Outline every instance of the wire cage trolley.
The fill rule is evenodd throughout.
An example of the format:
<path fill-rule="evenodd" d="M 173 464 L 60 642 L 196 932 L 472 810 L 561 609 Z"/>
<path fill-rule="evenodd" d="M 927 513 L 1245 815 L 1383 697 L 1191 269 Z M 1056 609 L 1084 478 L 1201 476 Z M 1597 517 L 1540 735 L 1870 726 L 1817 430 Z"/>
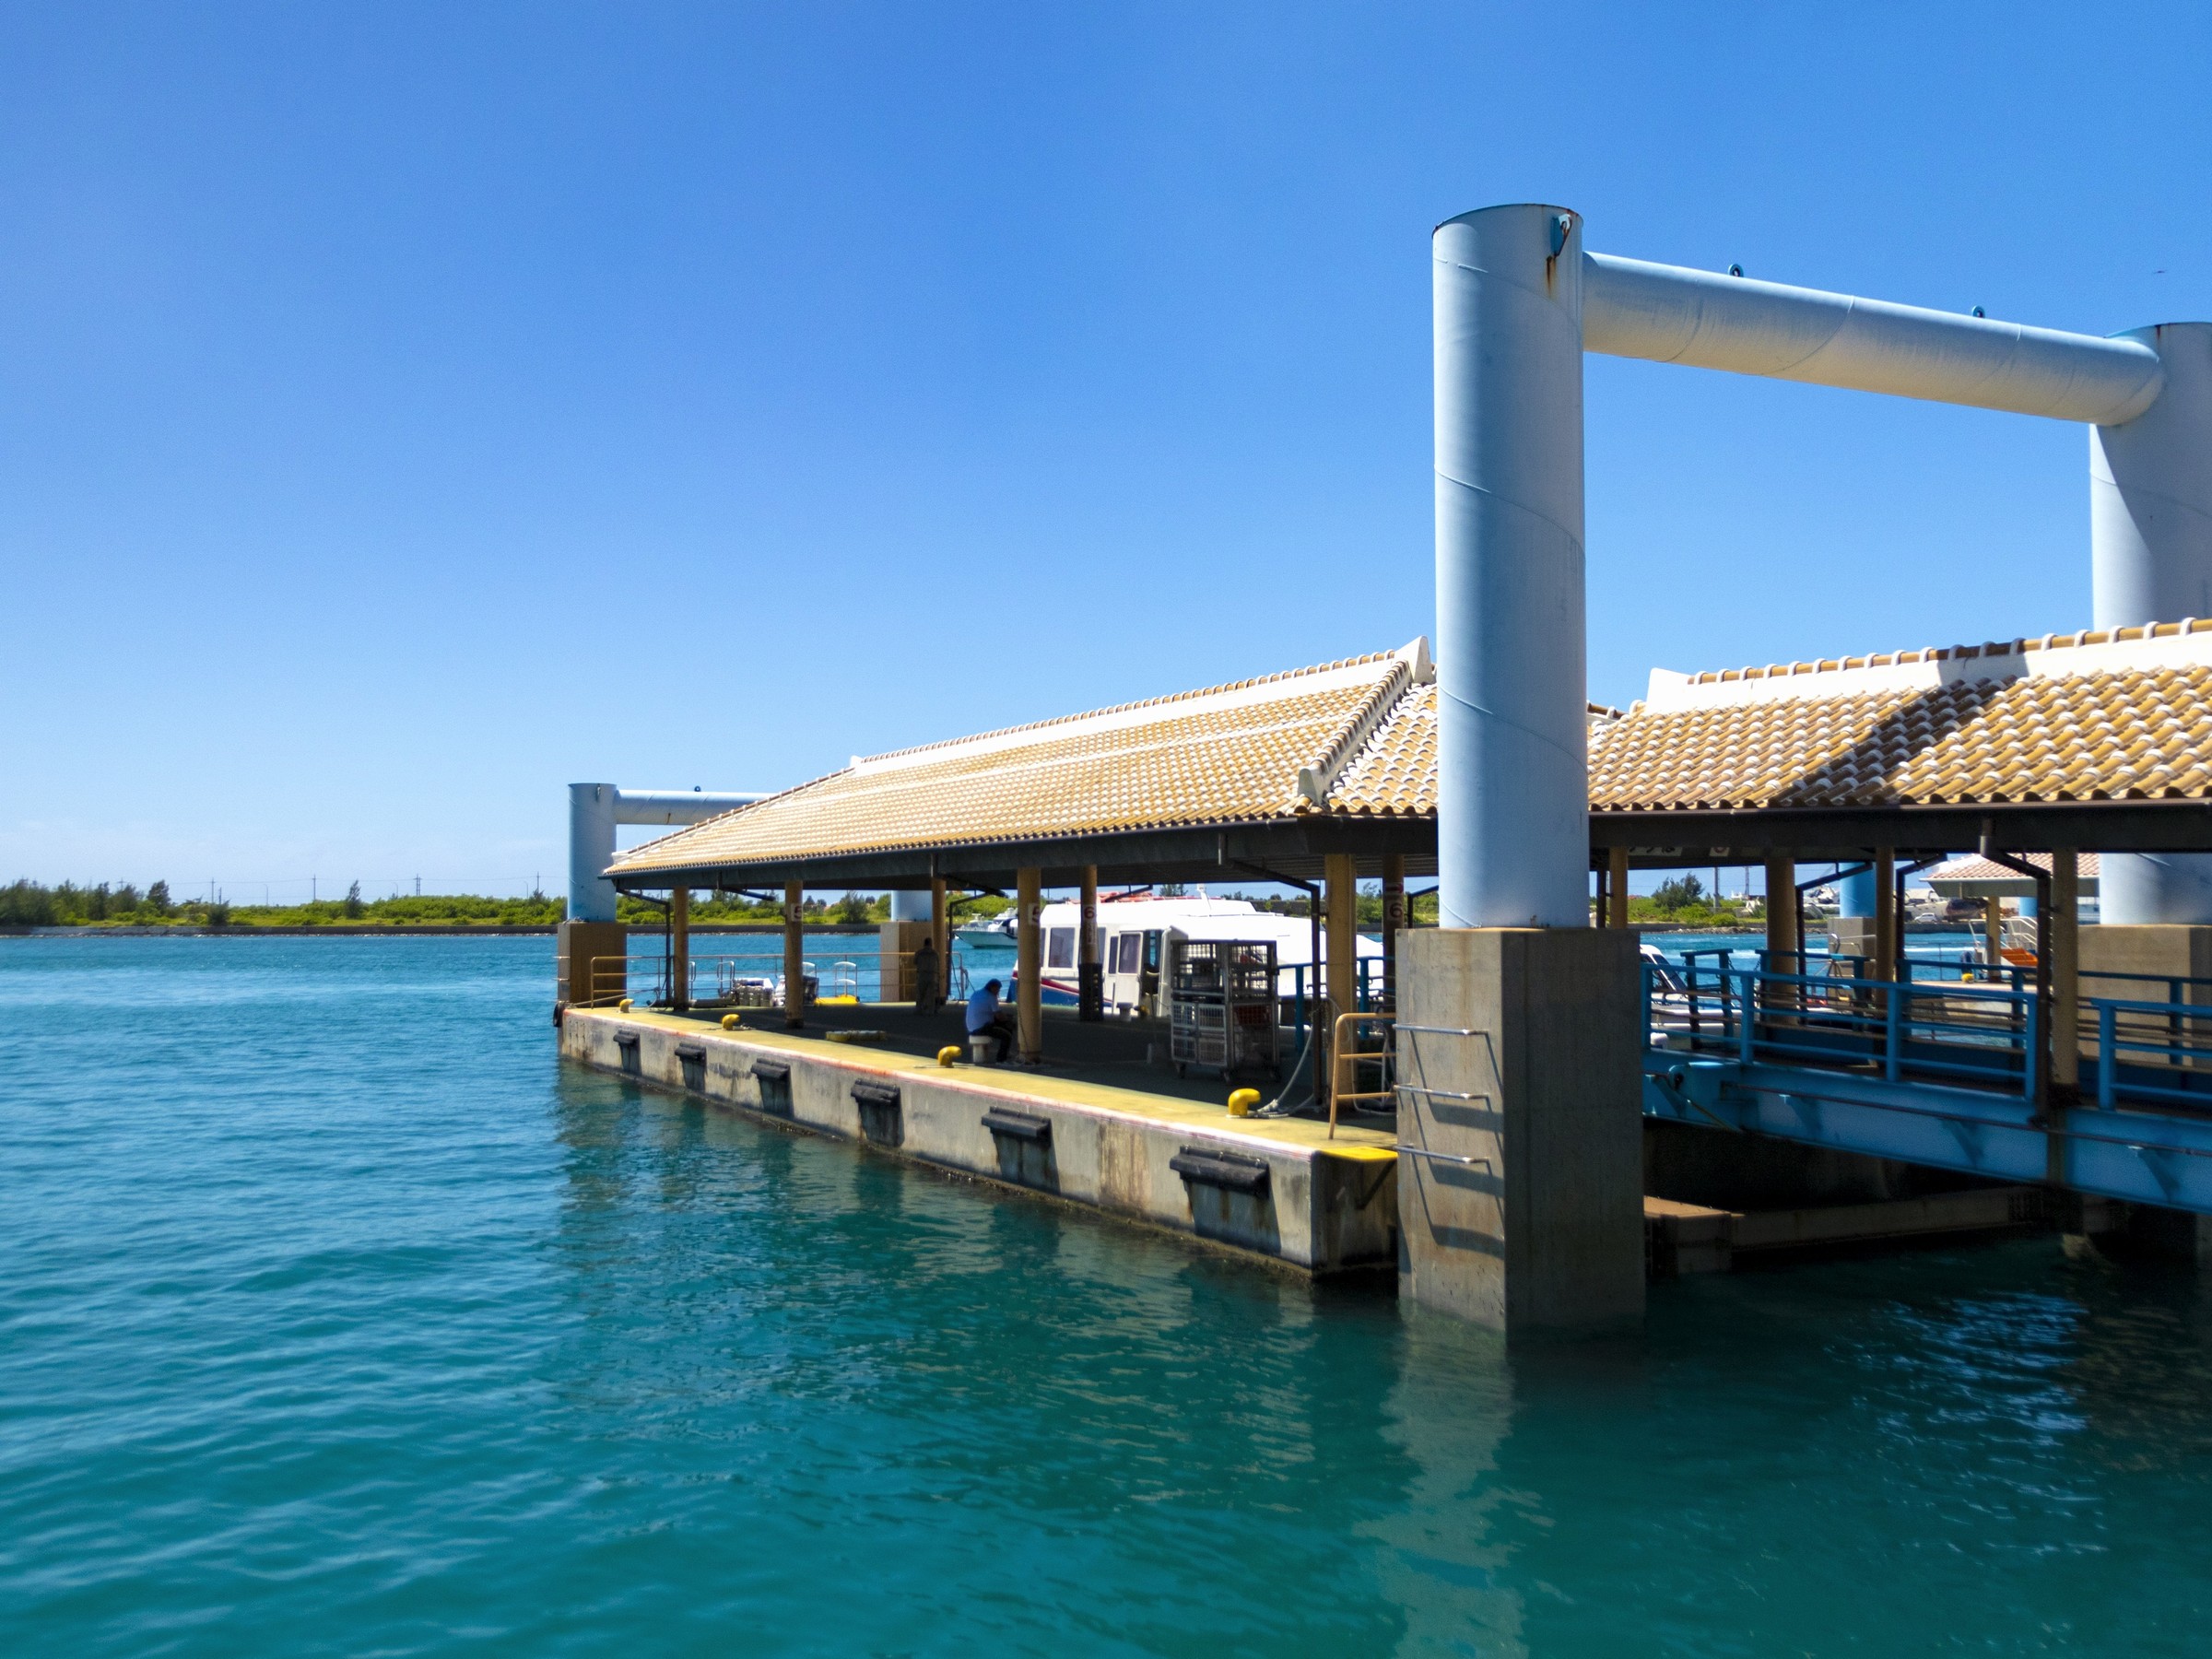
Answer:
<path fill-rule="evenodd" d="M 1170 1057 L 1179 1077 L 1193 1067 L 1218 1071 L 1225 1079 L 1239 1071 L 1279 1072 L 1277 948 L 1273 941 L 1180 940 L 1169 982 Z"/>

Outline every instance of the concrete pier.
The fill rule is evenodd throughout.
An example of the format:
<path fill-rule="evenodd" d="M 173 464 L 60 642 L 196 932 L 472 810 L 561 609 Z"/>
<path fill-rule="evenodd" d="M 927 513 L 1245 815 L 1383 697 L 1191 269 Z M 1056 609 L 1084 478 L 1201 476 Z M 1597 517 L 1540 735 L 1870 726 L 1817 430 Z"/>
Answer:
<path fill-rule="evenodd" d="M 1341 1128 L 1332 1142 L 1319 1121 L 1230 1119 L 1224 1107 L 1035 1071 L 940 1065 L 924 1057 L 771 1030 L 735 1029 L 667 1014 L 569 1009 L 559 1030 L 565 1058 L 813 1132 L 865 1142 L 877 1150 L 1153 1225 L 1312 1274 L 1390 1267 L 1398 1260 L 1396 1188 L 1399 1160 L 1388 1133 Z M 904 1008 L 868 1009 L 887 1020 L 911 1018 Z"/>

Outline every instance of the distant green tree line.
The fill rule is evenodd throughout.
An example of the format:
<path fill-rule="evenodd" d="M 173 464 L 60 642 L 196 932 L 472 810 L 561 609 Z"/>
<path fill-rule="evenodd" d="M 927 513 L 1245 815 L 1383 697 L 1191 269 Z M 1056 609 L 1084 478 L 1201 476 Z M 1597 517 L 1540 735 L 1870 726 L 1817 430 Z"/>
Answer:
<path fill-rule="evenodd" d="M 21 879 L 0 888 L 0 925 L 65 926 L 191 925 L 244 928 L 275 926 L 359 925 L 552 924 L 563 919 L 566 901 L 538 893 L 522 899 L 496 899 L 469 895 L 397 896 L 364 900 L 356 882 L 344 898 L 295 905 L 236 905 L 222 899 L 174 900 L 165 881 L 156 881 L 142 891 L 129 882 L 82 887 L 66 881 L 53 887 Z"/>

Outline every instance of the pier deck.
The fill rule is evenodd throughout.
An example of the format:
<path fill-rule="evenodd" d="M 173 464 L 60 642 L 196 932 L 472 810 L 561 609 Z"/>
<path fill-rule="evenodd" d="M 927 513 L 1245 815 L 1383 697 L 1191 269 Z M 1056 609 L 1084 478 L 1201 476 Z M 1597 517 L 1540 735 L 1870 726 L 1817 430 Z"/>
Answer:
<path fill-rule="evenodd" d="M 1048 1043 L 1061 1050 L 1044 1067 L 937 1065 L 935 1050 L 958 1039 L 959 1014 L 920 1018 L 900 1004 L 810 1009 L 810 1029 L 794 1034 L 770 1025 L 781 1016 L 760 1010 L 747 1026 L 725 1031 L 715 1018 L 640 1010 L 568 1009 L 559 1034 L 564 1057 L 800 1127 L 1175 1230 L 1315 1274 L 1397 1265 L 1394 1134 L 1373 1127 L 1340 1126 L 1334 1140 L 1317 1120 L 1230 1118 L 1219 1078 L 1177 1079 L 1162 1063 L 1144 1061 L 1147 1029 L 1053 1020 Z M 860 1028 L 887 1033 L 880 1042 L 831 1042 L 830 1031 Z M 1164 1030 L 1151 1026 L 1148 1038 L 1164 1048 Z"/>

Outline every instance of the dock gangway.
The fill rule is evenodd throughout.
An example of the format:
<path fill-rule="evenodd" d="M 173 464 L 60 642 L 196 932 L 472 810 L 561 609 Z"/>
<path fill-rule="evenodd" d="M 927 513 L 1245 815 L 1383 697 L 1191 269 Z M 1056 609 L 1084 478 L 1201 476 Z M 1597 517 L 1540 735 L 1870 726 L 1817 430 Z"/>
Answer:
<path fill-rule="evenodd" d="M 2048 997 L 2021 969 L 1972 962 L 1909 962 L 1902 979 L 1868 979 L 1864 961 L 1767 957 L 1743 967 L 1725 950 L 1644 964 L 1644 1112 L 1649 1116 L 2018 1182 L 2041 1182 L 2082 1194 L 2212 1215 L 2212 982 L 2118 974 L 2094 976 L 2124 994 L 2083 998 L 2073 1030 L 2053 1032 Z M 2074 1043 L 2074 1066 L 2054 1063 L 2054 1038 Z"/>

